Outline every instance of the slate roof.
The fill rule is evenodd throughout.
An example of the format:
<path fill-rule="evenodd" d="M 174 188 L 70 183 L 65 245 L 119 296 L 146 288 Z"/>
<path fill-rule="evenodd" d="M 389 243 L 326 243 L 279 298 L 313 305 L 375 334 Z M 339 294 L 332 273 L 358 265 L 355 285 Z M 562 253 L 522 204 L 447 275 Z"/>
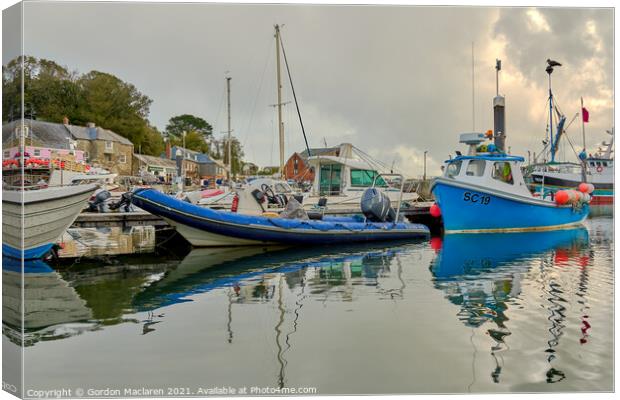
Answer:
<path fill-rule="evenodd" d="M 176 161 L 164 158 L 147 155 L 137 154 L 132 154 L 141 162 L 147 165 L 155 166 L 167 168 L 176 168 Z"/>
<path fill-rule="evenodd" d="M 34 139 L 42 143 L 46 147 L 61 149 L 70 149 L 69 141 L 73 139 L 70 132 L 61 124 L 35 120 L 25 120 L 24 125 L 30 127 L 30 133 Z M 21 125 L 21 120 L 15 120 L 2 126 L 2 142 L 5 143 L 10 140 L 15 139 L 15 132 L 17 127 Z"/>
<path fill-rule="evenodd" d="M 90 140 L 89 128 L 80 126 L 68 125 L 43 121 L 26 119 L 24 124 L 30 127 L 32 135 L 45 146 L 52 148 L 69 149 L 69 139 L 81 139 Z M 97 139 L 118 142 L 127 145 L 134 145 L 128 139 L 109 130 L 99 127 L 95 127 L 97 134 Z M 3 125 L 2 130 L 2 139 L 3 143 L 11 139 L 15 131 L 15 128 L 21 124 L 21 120 L 15 120 Z"/>

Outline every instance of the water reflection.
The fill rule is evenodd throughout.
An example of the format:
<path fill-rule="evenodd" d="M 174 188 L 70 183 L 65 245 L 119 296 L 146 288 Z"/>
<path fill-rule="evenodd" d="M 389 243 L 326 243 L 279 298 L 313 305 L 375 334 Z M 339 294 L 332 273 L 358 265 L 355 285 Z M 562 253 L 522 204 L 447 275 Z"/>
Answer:
<path fill-rule="evenodd" d="M 154 226 L 137 226 L 135 227 L 111 227 L 89 228 L 70 228 L 63 234 L 59 242 L 60 248 L 58 252 L 58 257 L 64 258 L 107 256 L 142 253 L 152 253 L 155 248 L 156 238 Z"/>
<path fill-rule="evenodd" d="M 589 261 L 588 232 L 585 228 L 559 231 L 504 234 L 480 234 L 472 235 L 462 234 L 446 235 L 436 260 L 430 266 L 435 287 L 445 292 L 445 298 L 461 308 L 456 317 L 467 326 L 472 328 L 472 334 L 486 322 L 492 322 L 495 326 L 487 328 L 486 333 L 493 341 L 490 351 L 496 366 L 490 375 L 493 382 L 499 383 L 503 365 L 502 353 L 508 349 L 505 338 L 512 334 L 505 323 L 509 320 L 506 314 L 509 307 L 516 308 L 520 307 L 521 283 L 530 269 L 539 267 L 541 289 L 545 295 L 549 326 L 548 331 L 550 335 L 545 350 L 550 367 L 546 374 L 547 382 L 552 383 L 564 379 L 565 374 L 553 366 L 554 354 L 565 327 L 566 310 L 563 284 L 556 279 L 554 267 L 575 263 L 581 266 L 578 294 L 581 298 L 583 313 L 587 308 L 584 300 L 588 282 L 587 267 Z M 584 336 L 589 327 L 584 319 Z"/>

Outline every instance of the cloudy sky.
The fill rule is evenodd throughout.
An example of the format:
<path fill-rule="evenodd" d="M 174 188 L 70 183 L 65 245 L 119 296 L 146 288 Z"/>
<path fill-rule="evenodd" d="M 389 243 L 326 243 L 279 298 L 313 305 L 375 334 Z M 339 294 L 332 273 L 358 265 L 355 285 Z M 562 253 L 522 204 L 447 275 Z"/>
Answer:
<path fill-rule="evenodd" d="M 170 117 L 187 112 L 204 118 L 214 125 L 217 136 L 226 129 L 225 74 L 232 76 L 232 126 L 245 148 L 246 158 L 263 166 L 279 164 L 275 108 L 269 106 L 276 102 L 274 24 L 281 24 L 284 44 L 311 147 L 349 142 L 408 175 L 421 175 L 423 150 L 428 150 L 429 175 L 438 173 L 440 163 L 459 147 L 457 133 L 474 130 L 472 114 L 472 41 L 475 55 L 475 129 L 480 132 L 492 128 L 492 99 L 495 94 L 495 58 L 503 59 L 499 91 L 506 96 L 508 145 L 514 155 L 540 151 L 547 124 L 547 78 L 544 61 L 549 57 L 565 64 L 553 74 L 554 92 L 562 111 L 570 118 L 579 111 L 579 99 L 582 95 L 592 121 L 586 126 L 588 146 L 593 151 L 597 143 L 610 138 L 604 131 L 613 125 L 613 12 L 609 9 L 417 7 L 411 6 L 337 6 L 126 3 L 74 3 L 34 2 L 24 4 L 24 41 L 26 54 L 51 59 L 81 73 L 96 70 L 107 72 L 135 85 L 153 100 L 149 119 L 162 131 Z M 303 150 L 303 140 L 293 103 L 285 106 L 286 154 Z M 581 144 L 581 127 L 578 118 L 567 130 L 572 142 Z M 5 44 L 3 61 L 15 56 L 15 47 Z M 292 101 L 290 86 L 285 83 L 285 101 Z M 568 146 L 560 152 L 574 160 L 573 152 Z"/>

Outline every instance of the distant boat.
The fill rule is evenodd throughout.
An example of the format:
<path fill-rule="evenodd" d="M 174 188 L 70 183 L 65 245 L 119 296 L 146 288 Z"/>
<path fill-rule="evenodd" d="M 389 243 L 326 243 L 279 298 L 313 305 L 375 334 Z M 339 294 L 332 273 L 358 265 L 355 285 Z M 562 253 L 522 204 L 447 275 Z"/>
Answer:
<path fill-rule="evenodd" d="M 80 185 L 55 187 L 33 190 L 3 190 L 2 206 L 3 250 L 3 255 L 19 259 L 34 259 L 44 257 L 51 249 L 53 245 L 67 228 L 74 222 L 80 212 L 86 206 L 87 201 L 97 188 L 97 184 Z"/>
<path fill-rule="evenodd" d="M 371 222 L 362 217 L 325 217 L 321 220 L 297 219 L 280 218 L 278 214 L 270 213 L 263 215 L 250 215 L 210 209 L 179 200 L 152 189 L 139 189 L 132 194 L 132 203 L 144 210 L 163 218 L 195 247 L 207 247 L 270 244 L 299 244 L 310 245 L 409 239 L 429 236 L 429 229 L 422 225 L 403 222 Z M 398 211 L 394 220 L 398 221 Z"/>
<path fill-rule="evenodd" d="M 589 183 L 593 184 L 595 189 L 592 195 L 591 206 L 608 205 L 613 205 L 614 197 L 614 169 L 613 146 L 613 135 L 612 140 L 608 143 L 603 143 L 604 149 L 584 159 L 586 169 L 585 180 Z M 573 188 L 584 181 L 583 168 L 582 164 L 563 162 L 561 163 L 550 163 L 534 165 L 529 168 L 533 171 L 529 174 L 530 186 L 531 190 L 538 192 L 542 191 L 549 192 L 554 192 L 568 188 Z"/>

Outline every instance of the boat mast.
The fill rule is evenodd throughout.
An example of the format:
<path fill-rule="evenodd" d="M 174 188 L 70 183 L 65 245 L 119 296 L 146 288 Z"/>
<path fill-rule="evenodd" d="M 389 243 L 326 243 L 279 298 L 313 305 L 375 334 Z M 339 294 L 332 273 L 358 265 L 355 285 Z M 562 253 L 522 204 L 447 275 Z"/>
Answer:
<path fill-rule="evenodd" d="M 282 119 L 282 96 L 281 91 L 282 87 L 281 80 L 281 72 L 280 49 L 280 27 L 276 23 L 275 28 L 276 50 L 277 81 L 277 98 L 278 118 L 279 140 L 280 166 L 280 177 L 283 177 L 284 173 L 284 127 Z"/>
<path fill-rule="evenodd" d="M 549 138 L 551 157 L 551 161 L 554 161 L 555 155 L 553 140 L 553 96 L 551 86 L 551 74 L 553 71 L 553 67 L 549 66 L 545 69 L 548 74 L 549 99 Z"/>
<path fill-rule="evenodd" d="M 581 97 L 581 107 L 582 125 L 582 136 L 583 146 L 583 150 L 586 151 L 586 147 L 585 128 L 585 124 L 583 112 L 584 108 L 583 101 L 583 97 Z"/>
<path fill-rule="evenodd" d="M 228 164 L 227 179 L 229 182 L 232 174 L 232 160 L 231 155 L 232 157 L 231 126 L 231 114 L 230 89 L 230 85 L 231 77 L 226 77 L 227 91 L 227 131 L 228 135 L 227 138 L 227 156 Z"/>

